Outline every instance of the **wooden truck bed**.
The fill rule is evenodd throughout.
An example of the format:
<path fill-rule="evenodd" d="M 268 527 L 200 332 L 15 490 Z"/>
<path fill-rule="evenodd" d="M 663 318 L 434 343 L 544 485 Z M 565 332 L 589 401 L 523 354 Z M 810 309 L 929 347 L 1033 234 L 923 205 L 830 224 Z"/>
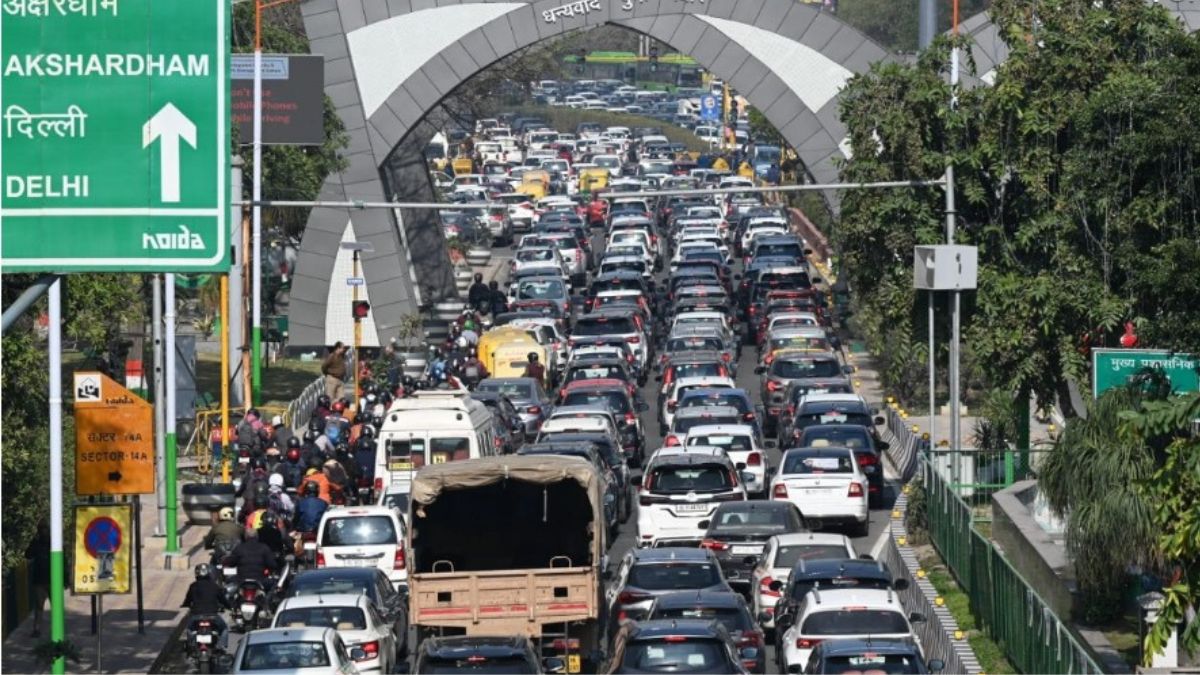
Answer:
<path fill-rule="evenodd" d="M 467 635 L 497 635 L 524 634 L 534 638 L 542 636 L 543 625 L 597 619 L 599 610 L 599 571 L 591 567 L 465 572 L 436 572 L 411 575 L 409 579 L 410 607 L 410 623 L 423 628 L 458 628 L 466 630 Z"/>

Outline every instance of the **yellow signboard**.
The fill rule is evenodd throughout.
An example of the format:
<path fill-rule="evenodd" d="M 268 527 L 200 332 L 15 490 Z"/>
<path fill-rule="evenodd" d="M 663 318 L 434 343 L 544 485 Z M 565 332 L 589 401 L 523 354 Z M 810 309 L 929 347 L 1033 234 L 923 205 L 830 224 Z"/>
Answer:
<path fill-rule="evenodd" d="M 129 593 L 133 534 L 131 519 L 131 506 L 127 504 L 77 506 L 75 511 L 75 532 L 73 590 L 74 594 Z"/>
<path fill-rule="evenodd" d="M 153 406 L 110 378 L 98 372 L 76 372 L 74 376 L 74 408 L 76 427 L 76 493 L 84 496 L 147 494 L 155 493 L 153 421 Z"/>

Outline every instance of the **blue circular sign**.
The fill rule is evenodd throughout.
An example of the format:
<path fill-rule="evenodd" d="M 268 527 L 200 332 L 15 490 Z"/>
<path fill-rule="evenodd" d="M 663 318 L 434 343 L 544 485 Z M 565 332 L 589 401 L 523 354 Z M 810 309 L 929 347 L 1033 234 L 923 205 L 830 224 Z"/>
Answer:
<path fill-rule="evenodd" d="M 100 516 L 89 522 L 85 529 L 84 536 L 84 542 L 85 548 L 90 555 L 98 558 L 100 553 L 110 553 L 119 550 L 122 540 L 122 534 L 120 526 L 114 519 L 106 516 Z"/>

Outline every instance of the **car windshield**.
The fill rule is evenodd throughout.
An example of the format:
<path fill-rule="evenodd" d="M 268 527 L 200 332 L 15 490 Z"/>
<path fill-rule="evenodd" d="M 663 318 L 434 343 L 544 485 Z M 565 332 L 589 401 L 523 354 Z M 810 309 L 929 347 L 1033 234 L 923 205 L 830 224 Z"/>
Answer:
<path fill-rule="evenodd" d="M 484 673 L 502 675 L 514 675 L 532 672 L 531 665 L 527 659 L 519 656 L 491 657 L 474 655 L 459 659 L 450 659 L 432 658 L 422 659 L 418 672 L 440 675 L 444 674 L 471 673 Z"/>
<path fill-rule="evenodd" d="M 395 545 L 398 541 L 392 518 L 382 515 L 360 516 L 332 517 L 326 521 L 322 542 L 322 546 Z"/>
<path fill-rule="evenodd" d="M 753 448 L 752 439 L 747 435 L 719 434 L 705 434 L 701 435 L 688 435 L 687 446 L 703 446 L 720 447 L 728 451 L 747 451 Z"/>
<path fill-rule="evenodd" d="M 881 675 L 899 675 L 916 674 L 922 672 L 920 660 L 913 654 L 881 654 L 868 651 L 854 656 L 842 655 L 825 657 L 821 672 L 825 673 L 850 675 L 854 674 L 869 673 Z"/>
<path fill-rule="evenodd" d="M 331 628 L 338 630 L 365 630 L 367 627 L 365 613 L 359 607 L 343 607 L 324 605 L 310 607 L 290 608 L 278 613 L 275 619 L 274 626 L 282 628 L 316 627 Z"/>
<path fill-rule="evenodd" d="M 829 454 L 818 455 L 800 452 L 791 452 L 785 456 L 781 473 L 786 474 L 822 474 L 853 473 L 853 461 L 849 453 Z"/>
<path fill-rule="evenodd" d="M 819 447 L 823 445 L 856 448 L 865 448 L 870 446 L 870 440 L 866 429 L 858 426 L 843 426 L 845 427 L 813 429 L 806 430 L 801 439 L 799 445 L 809 447 Z"/>
<path fill-rule="evenodd" d="M 517 295 L 517 299 L 554 299 L 561 298 L 567 295 L 562 281 L 557 279 L 543 280 L 538 280 L 524 281 L 519 284 Z"/>
<path fill-rule="evenodd" d="M 662 466 L 653 469 L 646 489 L 662 493 L 715 492 L 730 490 L 734 487 L 733 478 L 729 470 L 722 464 Z"/>
<path fill-rule="evenodd" d="M 710 563 L 684 562 L 637 564 L 629 570 L 627 585 L 638 588 L 653 591 L 702 589 L 721 584 L 721 575 L 716 565 Z"/>
<path fill-rule="evenodd" d="M 736 632 L 753 629 L 748 613 L 737 607 L 713 607 L 698 606 L 694 607 L 684 607 L 656 608 L 646 620 L 669 619 L 685 619 L 716 620 L 720 622 L 731 632 Z"/>
<path fill-rule="evenodd" d="M 590 336 L 611 335 L 635 333 L 636 329 L 632 319 L 625 317 L 584 317 L 577 321 L 572 332 L 572 336 Z"/>
<path fill-rule="evenodd" d="M 365 575 L 361 576 L 357 575 L 351 578 L 341 577 L 330 577 L 323 574 L 302 574 L 294 577 L 287 589 L 289 596 L 299 596 L 341 593 L 373 595 L 371 578 Z"/>
<path fill-rule="evenodd" d="M 776 553 L 773 567 L 789 569 L 801 560 L 845 559 L 849 553 L 844 545 L 808 544 L 780 546 Z"/>
<path fill-rule="evenodd" d="M 700 673 L 721 673 L 730 672 L 731 668 L 727 661 L 725 646 L 720 641 L 709 638 L 671 638 L 637 641 L 627 645 L 624 656 L 623 665 L 627 672 Z"/>
<path fill-rule="evenodd" d="M 833 378 L 841 375 L 841 368 L 835 359 L 776 359 L 771 366 L 770 374 L 774 376 L 789 379 L 812 378 Z"/>
<path fill-rule="evenodd" d="M 818 612 L 810 615 L 805 619 L 800 632 L 805 635 L 853 635 L 876 634 L 901 634 L 911 632 L 904 614 L 890 610 L 856 609 L 840 609 L 836 610 Z"/>
<path fill-rule="evenodd" d="M 275 670 L 292 670 L 302 668 L 328 667 L 330 663 L 326 647 L 322 642 L 272 642 L 251 644 L 246 647 L 239 669 L 240 671 Z"/>
<path fill-rule="evenodd" d="M 572 405 L 601 406 L 617 414 L 623 415 L 631 411 L 628 398 L 624 392 L 616 391 L 575 391 L 567 394 L 561 405 Z"/>

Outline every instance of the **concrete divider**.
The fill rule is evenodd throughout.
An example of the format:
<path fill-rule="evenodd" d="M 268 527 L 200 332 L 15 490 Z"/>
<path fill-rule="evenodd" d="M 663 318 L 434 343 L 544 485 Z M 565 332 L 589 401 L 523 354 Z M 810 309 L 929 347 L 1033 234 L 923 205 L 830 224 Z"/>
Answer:
<path fill-rule="evenodd" d="M 791 215 L 792 227 L 805 241 L 815 254 L 825 261 L 829 260 L 832 252 L 827 238 L 804 214 L 799 208 L 788 208 Z"/>
<path fill-rule="evenodd" d="M 920 451 L 927 449 L 929 441 L 919 436 L 913 432 L 910 425 L 893 406 L 887 406 L 885 416 L 886 426 L 892 437 L 887 453 L 899 475 L 901 483 L 906 483 L 915 476 L 919 466 Z"/>

